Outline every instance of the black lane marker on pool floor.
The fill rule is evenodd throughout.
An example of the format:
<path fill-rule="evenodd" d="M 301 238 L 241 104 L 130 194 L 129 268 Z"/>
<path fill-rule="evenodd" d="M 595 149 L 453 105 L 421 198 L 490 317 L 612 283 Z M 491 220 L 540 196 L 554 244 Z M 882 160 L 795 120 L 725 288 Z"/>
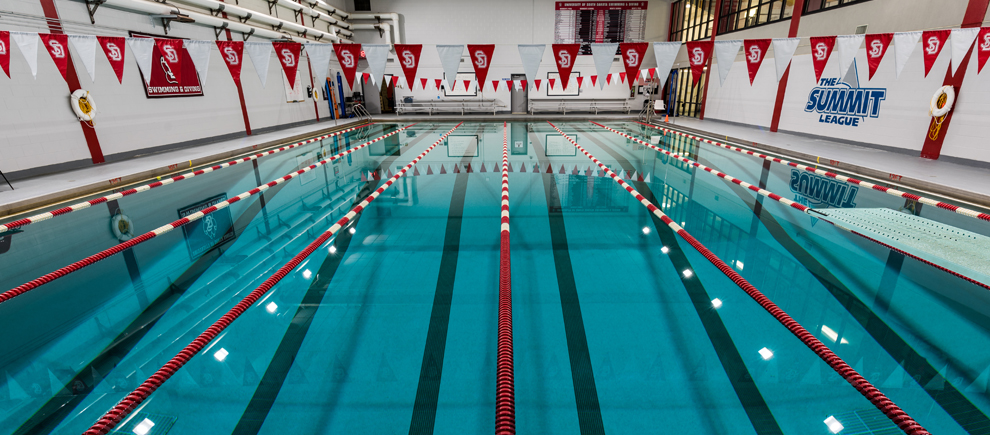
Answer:
<path fill-rule="evenodd" d="M 535 132 L 529 134 L 540 165 L 540 176 L 543 182 L 548 212 L 549 224 L 556 276 L 560 297 L 576 404 L 580 430 L 582 435 L 604 434 L 604 428 L 586 333 L 570 257 L 564 220 L 554 175 L 546 173 L 546 169 L 550 163 Z"/>
<path fill-rule="evenodd" d="M 455 178 L 446 224 L 443 248 L 421 368 L 409 431 L 409 435 L 430 435 L 434 432 L 450 316 L 452 298 L 458 259 L 464 206 L 468 181 L 468 172 L 462 169 Z M 460 162 L 462 166 L 471 161 L 472 157 L 463 157 Z M 482 134 L 484 126 L 480 126 L 478 134 Z"/>
<path fill-rule="evenodd" d="M 789 235 L 771 214 L 757 210 L 749 190 L 744 189 L 730 182 L 725 182 L 757 216 L 775 240 L 818 280 L 821 284 L 895 361 L 899 362 L 902 368 L 962 427 L 970 434 L 990 434 L 990 419 L 951 384 L 943 376 L 929 361 L 915 350 L 820 262 Z M 943 385 L 938 389 L 924 388 L 932 382 Z M 948 364 L 956 366 L 950 359 Z"/>
<path fill-rule="evenodd" d="M 273 356 L 253 395 L 233 431 L 233 435 L 251 435 L 259 433 L 274 404 L 301 347 L 333 278 L 347 252 L 352 236 L 349 231 L 342 230 L 337 233 L 334 241 L 337 251 L 334 255 L 327 256 L 316 273 L 316 277 L 311 283 L 299 305 L 293 318 Z M 356 196 L 352 204 L 352 208 L 362 201 L 383 183 L 387 180 L 383 176 L 381 180 L 369 180 Z M 378 165 L 377 170 L 387 169 L 399 156 L 398 147 L 395 153 L 387 157 Z M 364 214 L 360 213 L 344 228 L 354 228 Z M 408 144 L 413 145 L 426 138 L 425 134 Z"/>
<path fill-rule="evenodd" d="M 687 278 L 677 273 L 686 290 L 736 394 L 757 434 L 783 434 L 783 433 L 743 360 L 739 351 L 727 330 L 717 311 L 711 308 L 711 297 L 698 277 Z M 676 271 L 694 270 L 684 251 L 679 247 L 680 239 L 669 227 L 653 214 L 649 213 L 661 242 L 670 249 L 667 255 Z M 576 129 L 585 133 L 585 137 L 597 145 L 613 158 L 625 171 L 629 172 L 635 169 L 628 160 L 605 144 L 599 141 L 582 129 Z M 649 201 L 655 204 L 659 203 L 647 183 L 637 181 L 632 183 L 639 192 Z"/>
<path fill-rule="evenodd" d="M 223 255 L 223 248 L 209 251 L 198 259 L 163 292 L 156 298 L 94 359 L 80 370 L 66 385 L 73 395 L 57 396 L 51 399 L 16 431 L 15 435 L 38 435 L 51 433 L 93 390 L 114 368 L 118 362 L 123 360 L 160 319 L 200 277 L 207 270 Z M 235 229 L 244 229 L 257 215 L 262 209 L 256 199 L 234 223 Z M 267 191 L 270 197 L 276 195 L 287 184 L 283 183 L 273 187 Z M 142 380 L 134 382 L 135 387 Z"/>

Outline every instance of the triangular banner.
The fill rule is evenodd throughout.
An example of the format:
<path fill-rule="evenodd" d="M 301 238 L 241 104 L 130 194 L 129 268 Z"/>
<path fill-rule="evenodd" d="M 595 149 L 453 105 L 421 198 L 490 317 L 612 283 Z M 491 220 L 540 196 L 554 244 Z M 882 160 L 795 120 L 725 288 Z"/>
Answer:
<path fill-rule="evenodd" d="M 413 84 L 415 80 L 422 48 L 422 44 L 395 44 L 394 46 L 398 62 L 405 76 L 408 83 Z M 425 80 L 423 83 L 423 89 L 425 89 Z"/>
<path fill-rule="evenodd" d="M 10 31 L 0 31 L 0 69 L 2 69 L 9 78 L 10 76 L 9 70 L 10 58 Z"/>
<path fill-rule="evenodd" d="M 629 78 L 629 83 L 630 90 L 633 86 L 634 80 L 645 57 L 649 44 L 644 42 L 640 43 L 622 42 L 620 45 L 621 58 L 625 69 L 625 73 Z"/>
<path fill-rule="evenodd" d="M 361 44 L 338 44 L 333 45 L 339 64 L 350 89 L 354 90 L 354 80 L 361 50 Z"/>
<path fill-rule="evenodd" d="M 595 43 L 590 44 L 592 51 L 593 59 L 596 67 L 596 71 L 599 78 L 603 78 L 607 76 L 611 67 L 617 50 L 619 45 L 618 43 Z M 599 81 L 600 88 L 603 88 L 605 84 L 603 81 Z"/>
<path fill-rule="evenodd" d="M 666 82 L 666 77 L 670 75 L 670 71 L 681 47 L 682 43 L 680 42 L 654 42 L 653 47 L 657 65 L 656 69 L 658 77 L 662 77 L 662 81 Z"/>
<path fill-rule="evenodd" d="M 150 83 L 150 79 L 152 71 L 151 67 L 154 48 L 154 40 L 151 38 L 135 37 L 129 37 L 125 40 L 133 53 L 139 69 L 146 83 Z M 265 43 L 266 46 L 270 47 L 270 43 Z"/>
<path fill-rule="evenodd" d="M 787 69 L 800 41 L 800 38 L 774 38 L 772 42 L 774 53 L 774 59 L 777 76 L 777 80 L 779 83 Z"/>
<path fill-rule="evenodd" d="M 302 44 L 295 42 L 272 42 L 275 53 L 283 69 L 289 84 L 289 88 L 295 88 L 295 81 L 297 74 L 300 53 L 302 48 Z"/>
<path fill-rule="evenodd" d="M 421 89 L 426 90 L 428 82 L 428 79 L 426 78 L 422 78 L 420 79 Z"/>
<path fill-rule="evenodd" d="M 824 37 L 811 37 L 811 51 L 814 70 L 816 77 L 816 83 L 820 81 L 821 76 L 834 48 L 836 40 L 836 36 L 826 36 Z"/>
<path fill-rule="evenodd" d="M 870 34 L 866 35 L 866 48 L 869 72 L 868 79 L 871 80 L 879 66 L 893 38 L 893 33 L 885 33 L 881 34 Z"/>
<path fill-rule="evenodd" d="M 321 43 L 313 43 L 309 42 L 304 44 L 306 53 L 313 76 L 314 83 L 319 83 L 318 88 L 322 88 L 329 74 L 329 65 L 332 55 L 333 50 L 331 44 Z"/>
<path fill-rule="evenodd" d="M 753 85 L 755 78 L 764 59 L 771 43 L 771 39 L 756 39 L 752 40 L 748 39 L 744 41 L 744 51 L 745 59 L 749 75 L 751 86 Z"/>
<path fill-rule="evenodd" d="M 726 40 L 724 41 L 716 41 L 714 45 L 715 56 L 718 67 L 720 81 L 720 85 L 723 85 L 731 68 L 735 62 L 735 59 L 743 43 L 743 40 Z"/>
<path fill-rule="evenodd" d="M 924 58 L 925 70 L 925 78 L 928 75 L 937 58 L 945 44 L 946 41 L 950 34 L 950 30 L 946 29 L 942 30 L 924 31 L 921 38 Z"/>
<path fill-rule="evenodd" d="M 893 39 L 895 52 L 895 65 L 896 73 L 895 78 L 898 78 L 905 66 L 908 60 L 915 49 L 922 34 L 921 30 L 911 32 L 902 32 L 894 33 Z"/>
<path fill-rule="evenodd" d="M 449 87 L 453 89 L 455 85 L 456 75 L 458 71 L 461 58 L 463 53 L 464 47 L 463 45 L 437 45 L 436 48 L 441 61 L 441 64 Z"/>
<path fill-rule="evenodd" d="M 536 89 L 538 91 L 540 90 L 540 86 L 542 82 L 542 80 L 541 79 L 537 79 L 533 81 Z"/>
<path fill-rule="evenodd" d="M 950 38 L 951 46 L 951 59 L 952 75 L 956 73 L 959 64 L 968 53 L 970 48 L 981 29 L 974 27 L 962 28 L 952 29 Z"/>
<path fill-rule="evenodd" d="M 565 90 L 569 82 L 569 77 L 574 66 L 580 48 L 580 44 L 553 44 L 552 49 L 559 76 L 560 76 Z"/>
<path fill-rule="evenodd" d="M 362 46 L 371 72 L 372 78 L 376 83 L 380 83 L 384 86 L 388 85 L 382 82 L 389 54 L 391 47 L 386 44 L 366 44 Z"/>
<path fill-rule="evenodd" d="M 493 80 L 491 81 L 494 92 L 498 90 L 498 87 L 500 80 Z"/>
<path fill-rule="evenodd" d="M 582 86 L 584 77 L 580 76 L 576 77 L 578 89 L 580 89 Z"/>
<path fill-rule="evenodd" d="M 589 78 L 591 78 L 592 87 L 596 86 L 597 85 L 598 77 L 597 75 L 593 75 Z"/>
<path fill-rule="evenodd" d="M 491 61 L 495 47 L 495 44 L 490 44 L 476 45 L 468 44 L 467 47 L 470 59 L 474 69 L 478 83 L 481 84 L 485 83 L 489 69 L 491 65 Z"/>
<path fill-rule="evenodd" d="M 121 37 L 107 37 L 99 36 L 97 39 L 111 66 L 118 79 L 118 82 L 122 84 L 122 78 L 124 70 L 125 46 L 125 38 Z"/>
<path fill-rule="evenodd" d="M 990 27 L 981 27 L 977 39 L 976 50 L 978 54 L 978 73 L 980 73 L 988 58 L 990 58 Z"/>
<path fill-rule="evenodd" d="M 524 71 L 527 77 L 527 81 L 532 83 L 536 79 L 539 67 L 542 60 L 545 49 L 545 45 L 541 44 L 519 44 L 518 48 Z"/>
<path fill-rule="evenodd" d="M 555 86 L 556 79 L 552 78 L 549 78 L 548 81 L 549 85 L 549 89 L 554 89 L 554 84 Z"/>
<path fill-rule="evenodd" d="M 711 53 L 713 46 L 713 41 L 691 41 L 686 43 L 688 54 L 688 59 L 691 66 L 693 85 L 697 85 L 700 80 Z"/>
<path fill-rule="evenodd" d="M 51 57 L 64 80 L 67 80 L 68 46 L 68 39 L 66 34 L 39 34 L 43 44 Z"/>
<path fill-rule="evenodd" d="M 182 58 L 181 53 L 183 40 L 179 39 L 155 38 L 154 41 L 163 61 L 162 65 L 165 69 L 166 76 L 174 77 L 176 82 L 181 83 L 181 76 Z"/>
<path fill-rule="evenodd" d="M 184 46 L 192 61 L 199 76 L 201 84 L 205 84 L 207 79 L 212 48 L 214 46 L 213 41 L 199 40 L 184 40 Z"/>
<path fill-rule="evenodd" d="M 240 83 L 240 79 L 243 62 L 243 52 L 245 43 L 241 41 L 221 41 L 217 40 L 216 44 L 225 63 L 235 83 Z"/>
<path fill-rule="evenodd" d="M 839 76 L 846 75 L 853 62 L 860 47 L 865 39 L 865 35 L 860 34 L 856 35 L 843 35 L 837 36 L 836 43 L 838 52 L 839 68 Z"/>
<path fill-rule="evenodd" d="M 68 40 L 70 44 L 75 50 L 80 61 L 90 76 L 92 81 L 95 82 L 95 69 L 96 57 L 97 37 L 90 35 L 69 35 Z"/>

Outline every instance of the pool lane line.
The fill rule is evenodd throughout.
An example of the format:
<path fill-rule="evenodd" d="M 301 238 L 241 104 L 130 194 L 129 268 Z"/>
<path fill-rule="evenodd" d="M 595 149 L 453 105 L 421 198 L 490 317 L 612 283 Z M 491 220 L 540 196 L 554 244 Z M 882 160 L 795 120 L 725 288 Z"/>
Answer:
<path fill-rule="evenodd" d="M 716 310 L 711 309 L 711 297 L 700 279 L 685 277 L 682 273 L 677 273 L 702 324 L 723 369 L 756 433 L 761 435 L 768 434 L 784 434 L 743 359 L 727 328 Z M 676 234 L 654 215 L 649 214 L 662 243 L 670 249 L 666 254 L 676 271 L 694 269 L 677 239 Z M 612 156 L 627 171 L 634 169 L 628 160 L 588 135 L 587 137 Z M 647 182 L 641 182 L 644 187 L 643 195 L 650 203 L 655 201 L 654 195 Z M 578 128 L 579 133 L 584 130 Z"/>
<path fill-rule="evenodd" d="M 593 121 L 588 121 L 591 123 L 612 132 L 674 158 L 694 166 L 712 174 L 760 194 L 775 200 L 807 214 L 810 208 L 761 188 L 748 183 L 687 158 L 660 148 L 650 143 Z"/>
<path fill-rule="evenodd" d="M 232 435 L 259 434 L 283 386 L 289 372 L 294 363 L 319 309 L 338 268 L 346 255 L 353 236 L 346 231 L 339 234 L 333 243 L 337 250 L 334 254 L 327 257 L 315 272 L 315 278 L 310 284 L 280 341 L 249 401 L 233 430 Z M 380 186 L 380 180 L 369 180 L 355 197 L 352 206 L 356 206 L 359 200 Z M 402 152 L 397 147 L 392 154 L 384 157 L 376 170 L 386 170 Z M 417 145 L 437 128 L 433 128 L 409 142 L 407 146 Z M 356 226 L 362 215 L 358 215 L 351 221 L 351 225 Z"/>
<path fill-rule="evenodd" d="M 235 160 L 179 175 L 119 192 L 67 206 L 47 212 L 16 220 L 0 226 L 0 233 L 4 232 L 87 208 L 91 206 L 135 194 L 211 172 L 219 170 L 241 163 L 254 160 L 263 157 L 332 137 L 372 125 L 374 123 L 368 123 L 319 137 L 313 138 L 293 144 Z"/>
<path fill-rule="evenodd" d="M 538 174 L 543 182 L 547 208 L 555 273 L 559 293 L 577 414 L 579 427 L 581 435 L 604 435 L 604 426 L 587 336 L 570 255 L 564 218 L 559 195 L 553 192 L 557 190 L 555 174 L 542 171 L 532 171 Z M 541 168 L 550 168 L 550 163 L 535 132 L 529 132 Z"/>
<path fill-rule="evenodd" d="M 614 180 L 685 240 L 790 331 L 897 425 L 901 430 L 910 435 L 931 435 L 925 429 L 833 352 L 812 334 L 788 315 L 735 271 L 654 205 L 583 148 L 553 124 L 546 121 L 567 140 L 602 169 Z"/>
<path fill-rule="evenodd" d="M 678 135 L 734 151 L 804 170 L 834 179 L 855 184 L 895 196 L 908 199 L 944 209 L 966 216 L 990 222 L 990 214 L 989 214 L 920 196 L 849 177 L 781 159 L 772 157 L 749 150 L 669 129 L 635 121 L 640 124 L 664 131 L 664 133 L 670 132 Z"/>
<path fill-rule="evenodd" d="M 827 215 L 782 197 L 764 189 L 742 181 L 709 167 L 658 147 L 642 140 L 593 121 L 591 123 L 660 152 L 704 170 L 717 176 L 765 196 L 808 214 L 816 213 L 818 218 L 842 230 L 846 231 L 904 255 L 956 277 L 986 289 L 990 290 L 990 284 L 982 282 L 956 271 L 952 270 L 908 252 L 892 246 L 860 232 L 846 228 L 829 220 Z"/>
<path fill-rule="evenodd" d="M 507 133 L 507 123 L 503 121 L 503 145 L 501 179 L 500 255 L 497 362 L 496 395 L 496 422 L 495 431 L 496 435 L 515 435 L 515 413 L 513 339 L 512 316 L 510 232 L 509 215 L 508 150 Z"/>
<path fill-rule="evenodd" d="M 105 414 L 86 431 L 84 435 L 103 435 L 108 433 L 141 403 L 186 364 L 192 358 L 230 325 L 319 247 L 350 222 L 357 214 L 361 212 L 383 192 L 444 140 L 448 135 L 462 125 L 460 123 L 444 134 L 440 138 L 361 202 L 295 256 L 206 330 L 139 386 Z"/>
<path fill-rule="evenodd" d="M 733 190 L 753 211 L 753 213 L 772 237 L 814 277 L 885 352 L 955 421 L 967 432 L 973 434 L 986 434 L 990 425 L 990 419 L 933 366 L 929 359 L 921 355 L 910 345 L 866 304 L 802 246 L 787 233 L 771 214 L 757 208 L 758 203 L 751 205 L 738 190 Z M 923 387 L 940 378 L 944 385 L 943 389 L 935 390 Z M 949 358 L 946 362 L 954 369 L 961 373 L 967 373 Z M 938 346 L 922 339 L 923 344 L 935 349 L 936 353 L 942 352 Z M 972 382 L 976 377 L 970 374 L 968 381 Z"/>
<path fill-rule="evenodd" d="M 266 190 L 326 164 L 374 143 L 396 134 L 414 125 L 411 124 L 350 149 L 324 160 L 260 186 L 180 219 L 135 237 L 129 240 L 75 262 L 0 294 L 0 304 L 57 279 L 72 273 L 139 244 L 200 219 L 208 214 L 225 208 L 234 203 Z"/>
<path fill-rule="evenodd" d="M 469 173 L 465 170 L 456 173 L 446 221 L 442 251 L 434 297 L 432 304 L 421 366 L 409 429 L 409 435 L 430 435 L 434 433 L 449 325 L 452 300 L 460 248 L 460 239 Z M 462 156 L 461 161 L 462 165 L 472 160 L 473 156 Z M 478 134 L 484 131 L 484 125 L 479 125 Z"/>

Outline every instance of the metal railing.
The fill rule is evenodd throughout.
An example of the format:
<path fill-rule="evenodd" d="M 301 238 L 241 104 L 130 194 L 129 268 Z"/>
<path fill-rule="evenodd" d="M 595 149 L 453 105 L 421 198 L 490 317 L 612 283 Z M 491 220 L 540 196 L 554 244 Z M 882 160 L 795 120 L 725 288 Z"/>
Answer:
<path fill-rule="evenodd" d="M 353 114 L 360 119 L 365 119 L 371 121 L 372 117 L 369 111 L 361 104 L 354 104 L 352 107 Z"/>

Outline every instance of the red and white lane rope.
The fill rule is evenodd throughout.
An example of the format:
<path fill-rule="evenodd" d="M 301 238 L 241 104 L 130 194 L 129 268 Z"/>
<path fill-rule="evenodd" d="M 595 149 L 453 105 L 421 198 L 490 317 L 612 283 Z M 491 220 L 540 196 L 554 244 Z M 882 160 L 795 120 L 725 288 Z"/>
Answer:
<path fill-rule="evenodd" d="M 718 171 L 673 153 L 669 152 L 632 136 L 621 132 L 598 123 L 590 121 L 592 123 L 636 142 L 647 146 L 657 151 L 661 152 L 705 170 L 727 180 L 765 196 L 792 207 L 803 212 L 808 213 L 811 209 L 805 206 L 781 197 L 774 193 L 734 178 Z M 854 234 L 914 259 L 969 282 L 990 290 L 990 284 L 984 283 L 915 255 L 891 246 L 859 232 L 845 229 Z M 836 225 L 827 219 L 822 219 L 830 224 Z"/>
<path fill-rule="evenodd" d="M 131 239 L 54 271 L 0 294 L 0 304 L 59 278 L 63 277 L 146 241 L 198 220 L 209 214 L 280 184 L 312 170 L 400 132 L 416 124 L 406 126 L 355 147 L 349 149 L 329 158 L 260 186 L 180 219 L 135 237 Z"/>
<path fill-rule="evenodd" d="M 959 214 L 986 221 L 990 221 L 990 214 L 989 214 L 920 196 L 841 175 L 778 158 L 772 157 L 752 151 L 669 129 L 639 122 L 639 123 L 653 128 L 710 144 L 723 148 L 750 155 L 811 172 L 824 176 L 851 183 L 899 197 L 905 198 L 929 205 L 952 211 Z"/>
<path fill-rule="evenodd" d="M 704 170 L 717 176 L 755 192 L 766 197 L 773 199 L 786 205 L 801 211 L 807 213 L 810 208 L 791 200 L 782 197 L 774 193 L 745 182 L 714 169 L 687 158 L 660 148 L 645 141 L 593 121 L 589 121 L 591 123 L 660 152 Z"/>
<path fill-rule="evenodd" d="M 889 418 L 902 430 L 909 435 L 931 435 L 926 430 L 814 336 L 713 253 L 627 183 L 558 128 L 548 121 L 548 123 L 622 187 L 633 196 L 651 212 L 685 240 L 783 325 Z"/>
<path fill-rule="evenodd" d="M 255 289 L 163 366 L 98 420 L 84 435 L 107 434 L 139 405 L 233 322 L 319 247 L 334 235 L 410 169 L 437 146 L 451 133 L 461 125 L 460 123 L 444 134 L 428 148 L 352 209 L 333 225 Z"/>
<path fill-rule="evenodd" d="M 172 177 L 112 194 L 71 205 L 47 212 L 16 220 L 0 226 L 0 233 L 31 224 L 47 220 L 57 216 L 88 208 L 94 205 L 107 202 L 169 184 L 232 166 L 241 163 L 246 162 L 325 139 L 343 134 L 372 125 L 372 123 L 365 124 L 330 134 L 302 141 L 275 149 L 210 167 L 201 169 Z"/>
<path fill-rule="evenodd" d="M 514 379 L 512 311 L 510 245 L 509 204 L 508 170 L 509 172 L 507 130 L 507 123 L 503 123 L 503 130 L 502 181 L 501 197 L 499 295 L 497 361 L 496 410 L 496 435 L 515 435 Z"/>

